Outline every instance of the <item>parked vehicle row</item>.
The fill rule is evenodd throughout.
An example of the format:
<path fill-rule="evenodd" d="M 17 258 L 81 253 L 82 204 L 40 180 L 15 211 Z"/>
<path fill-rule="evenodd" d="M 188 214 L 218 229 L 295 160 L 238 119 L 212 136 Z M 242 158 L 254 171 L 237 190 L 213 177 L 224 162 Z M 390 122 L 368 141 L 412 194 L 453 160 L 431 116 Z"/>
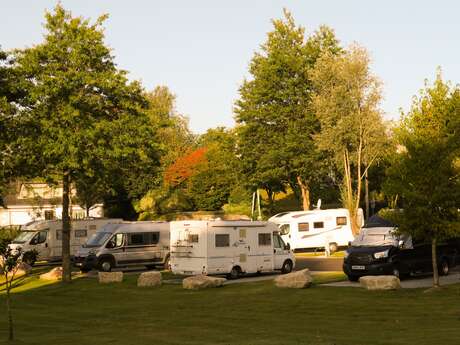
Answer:
<path fill-rule="evenodd" d="M 350 281 L 357 281 L 361 276 L 370 275 L 380 275 L 385 274 L 394 275 L 402 279 L 410 275 L 415 275 L 423 273 L 429 273 L 433 271 L 432 260 L 432 252 L 431 244 L 414 239 L 410 236 L 398 234 L 396 225 L 378 216 L 373 216 L 368 221 L 359 234 L 351 243 L 345 253 L 343 266 L 343 270 Z M 458 262 L 459 258 L 459 247 L 457 241 L 447 241 L 437 246 L 437 258 L 438 270 L 441 275 L 447 275 L 451 267 L 455 266 Z"/>

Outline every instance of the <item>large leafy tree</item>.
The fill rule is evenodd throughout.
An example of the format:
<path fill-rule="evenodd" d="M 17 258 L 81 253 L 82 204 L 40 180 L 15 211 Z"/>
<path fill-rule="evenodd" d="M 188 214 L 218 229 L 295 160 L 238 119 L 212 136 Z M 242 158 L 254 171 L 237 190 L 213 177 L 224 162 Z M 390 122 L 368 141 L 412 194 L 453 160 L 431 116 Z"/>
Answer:
<path fill-rule="evenodd" d="M 313 107 L 321 125 L 321 131 L 315 136 L 316 144 L 320 150 L 331 156 L 335 164 L 343 173 L 342 201 L 345 207 L 349 209 L 354 233 L 359 232 L 358 210 L 360 206 L 363 180 L 368 170 L 383 154 L 386 141 L 386 133 L 379 107 L 381 96 L 381 89 L 379 80 L 370 72 L 369 59 L 366 50 L 358 46 L 353 46 L 342 55 L 326 54 L 319 58 L 312 73 L 315 92 L 313 99 Z"/>
<path fill-rule="evenodd" d="M 127 173 L 137 166 L 150 165 L 154 162 L 157 154 L 156 149 L 155 132 L 143 110 L 146 104 L 142 89 L 137 82 L 128 82 L 126 73 L 117 69 L 109 48 L 104 44 L 103 23 L 106 16 L 99 17 L 92 25 L 88 19 L 74 17 L 59 4 L 52 13 L 46 13 L 46 34 L 42 43 L 17 53 L 17 68 L 28 81 L 27 89 L 28 97 L 23 109 L 22 118 L 28 120 L 28 126 L 35 129 L 29 145 L 23 154 L 36 164 L 36 175 L 55 181 L 61 182 L 63 186 L 63 228 L 62 235 L 63 281 L 70 281 L 70 241 L 69 192 L 72 183 L 98 174 L 98 169 Z"/>
<path fill-rule="evenodd" d="M 274 192 L 284 189 L 285 184 L 290 184 L 294 190 L 300 192 L 304 209 L 309 209 L 311 184 L 321 173 L 321 154 L 314 145 L 313 136 L 319 129 L 319 124 L 311 106 L 312 83 L 310 77 L 310 72 L 319 57 L 326 52 L 337 55 L 341 50 L 333 31 L 323 26 L 306 40 L 304 28 L 296 26 L 292 15 L 285 10 L 285 19 L 273 20 L 274 31 L 268 33 L 267 41 L 260 47 L 262 51 L 255 54 L 251 62 L 249 70 L 252 78 L 244 81 L 240 89 L 240 99 L 236 101 L 235 108 L 237 127 L 238 145 L 243 165 L 243 170 L 252 188 L 264 188 L 267 192 L 270 200 Z"/>
<path fill-rule="evenodd" d="M 459 140 L 460 132 L 460 89 L 451 86 L 443 81 L 439 74 L 433 85 L 427 85 L 421 92 L 420 96 L 415 99 L 409 112 L 403 115 L 401 126 L 396 131 L 396 135 L 399 145 L 399 152 L 395 155 L 391 166 L 388 170 L 388 178 L 386 182 L 386 192 L 390 195 L 399 195 L 403 204 L 404 210 L 398 218 L 399 231 L 410 234 L 418 240 L 431 242 L 432 250 L 433 286 L 439 286 L 438 267 L 436 249 L 438 243 L 450 237 L 458 236 L 460 232 L 460 219 L 458 211 L 460 207 L 460 144 Z"/>

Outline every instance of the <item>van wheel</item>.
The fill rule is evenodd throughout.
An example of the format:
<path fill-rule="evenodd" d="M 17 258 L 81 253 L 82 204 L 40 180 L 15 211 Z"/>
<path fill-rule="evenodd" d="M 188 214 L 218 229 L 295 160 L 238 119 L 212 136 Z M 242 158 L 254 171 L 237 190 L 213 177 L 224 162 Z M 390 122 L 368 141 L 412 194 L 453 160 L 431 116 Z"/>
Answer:
<path fill-rule="evenodd" d="M 290 273 L 292 271 L 293 267 L 292 261 L 288 260 L 286 260 L 283 264 L 281 271 L 284 274 Z"/>
<path fill-rule="evenodd" d="M 336 252 L 337 252 L 338 248 L 338 247 L 337 243 L 330 243 L 329 246 L 329 250 L 330 254 L 332 254 Z"/>
<path fill-rule="evenodd" d="M 356 282 L 358 281 L 360 277 L 359 276 L 351 275 L 347 275 L 348 280 L 352 282 Z"/>
<path fill-rule="evenodd" d="M 99 270 L 105 272 L 110 272 L 114 266 L 113 261 L 112 259 L 106 258 L 107 259 L 102 259 L 99 265 Z"/>
<path fill-rule="evenodd" d="M 227 274 L 228 279 L 237 279 L 239 278 L 241 274 L 241 270 L 238 266 L 234 266 L 228 275 Z"/>
<path fill-rule="evenodd" d="M 445 259 L 443 259 L 439 267 L 439 274 L 443 276 L 445 276 L 449 274 L 449 264 L 447 260 Z"/>

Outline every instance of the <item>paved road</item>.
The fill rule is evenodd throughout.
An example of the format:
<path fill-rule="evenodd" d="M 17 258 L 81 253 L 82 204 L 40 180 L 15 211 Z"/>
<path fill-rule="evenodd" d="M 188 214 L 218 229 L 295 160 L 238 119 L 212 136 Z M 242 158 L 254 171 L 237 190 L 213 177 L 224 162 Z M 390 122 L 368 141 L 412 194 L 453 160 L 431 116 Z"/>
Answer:
<path fill-rule="evenodd" d="M 302 257 L 296 256 L 296 270 L 307 268 L 311 271 L 342 271 L 343 258 L 331 258 L 311 257 L 313 258 L 307 257 Z"/>

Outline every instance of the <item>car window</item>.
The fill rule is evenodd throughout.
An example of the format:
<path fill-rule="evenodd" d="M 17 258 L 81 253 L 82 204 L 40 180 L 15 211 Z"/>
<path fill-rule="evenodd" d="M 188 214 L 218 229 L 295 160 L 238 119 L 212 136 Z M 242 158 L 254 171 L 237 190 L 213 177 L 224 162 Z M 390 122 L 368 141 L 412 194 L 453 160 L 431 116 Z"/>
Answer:
<path fill-rule="evenodd" d="M 273 236 L 274 246 L 276 248 L 282 248 L 281 241 L 280 242 L 281 238 L 280 239 L 279 235 L 275 235 Z"/>

